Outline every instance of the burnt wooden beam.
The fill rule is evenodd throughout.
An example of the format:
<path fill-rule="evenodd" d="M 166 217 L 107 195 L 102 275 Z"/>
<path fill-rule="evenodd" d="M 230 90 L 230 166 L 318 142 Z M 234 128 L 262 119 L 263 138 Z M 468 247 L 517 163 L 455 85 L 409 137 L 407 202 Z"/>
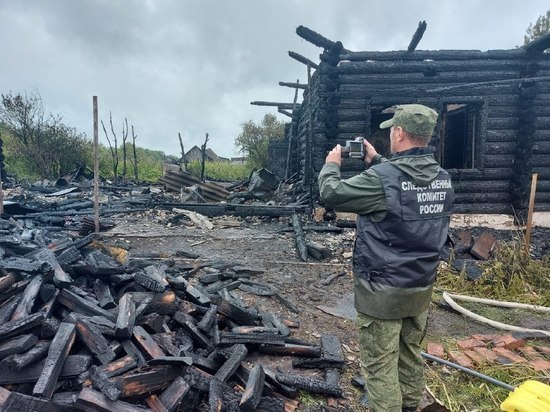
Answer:
<path fill-rule="evenodd" d="M 279 211 L 284 212 L 284 210 L 280 208 L 278 209 L 273 209 L 269 210 L 269 207 L 256 206 L 250 205 L 244 207 L 235 207 L 234 211 L 243 210 L 243 212 L 234 214 L 241 216 L 245 216 L 246 214 L 245 210 L 249 211 L 255 215 L 262 215 L 271 216 Z M 276 107 L 287 110 L 292 110 L 294 106 L 292 103 L 273 102 L 261 101 L 252 101 L 251 105 Z M 301 105 L 297 104 L 296 106 L 297 108 Z"/>
<path fill-rule="evenodd" d="M 246 385 L 245 389 L 241 397 L 240 403 L 240 407 L 245 411 L 255 411 L 260 401 L 264 387 L 265 379 L 265 373 L 262 366 L 258 363 L 250 372 Z"/>
<path fill-rule="evenodd" d="M 260 345 L 258 349 L 260 353 L 282 356 L 296 356 L 316 358 L 321 358 L 321 348 L 318 346 L 313 346 L 290 344 L 286 344 L 283 346 L 272 346 Z"/>
<path fill-rule="evenodd" d="M 135 282 L 139 284 L 145 288 L 154 292 L 161 293 L 165 291 L 168 286 L 165 274 L 161 273 L 157 267 L 153 266 L 147 266 L 144 271 L 140 271 L 136 272 L 134 278 Z"/>
<path fill-rule="evenodd" d="M 221 299 L 217 304 L 217 311 L 228 318 L 233 320 L 237 322 L 242 325 L 246 325 L 255 326 L 258 319 L 258 315 L 246 310 L 239 307 L 225 299 Z"/>
<path fill-rule="evenodd" d="M 168 278 L 168 281 L 174 289 L 184 291 L 185 295 L 188 300 L 201 306 L 206 306 L 210 305 L 211 301 L 209 297 L 189 283 L 187 280 L 180 276 L 173 278 Z"/>
<path fill-rule="evenodd" d="M 58 261 L 54 253 L 50 250 L 45 248 L 38 251 L 32 253 L 32 257 L 36 260 L 46 262 L 50 266 L 53 271 L 53 280 L 55 285 L 60 288 L 65 288 L 72 284 L 72 280 L 70 276 L 63 270 Z"/>
<path fill-rule="evenodd" d="M 153 359 L 158 357 L 162 357 L 166 356 L 166 355 L 159 345 L 156 342 L 141 326 L 135 326 L 133 329 L 133 338 L 137 345 L 142 351 L 147 359 Z"/>
<path fill-rule="evenodd" d="M 121 342 L 122 346 L 127 354 L 128 355 L 132 356 L 136 361 L 138 363 L 138 367 L 146 366 L 147 362 L 144 357 L 140 350 L 138 349 L 130 339 L 128 339 Z"/>
<path fill-rule="evenodd" d="M 290 331 L 289 329 L 278 316 L 270 312 L 261 312 L 260 315 L 265 326 L 271 326 L 276 328 L 283 337 L 286 337 L 290 335 Z"/>
<path fill-rule="evenodd" d="M 80 393 L 76 403 L 87 410 L 106 412 L 144 412 L 148 410 L 126 402 L 120 401 L 113 401 L 108 398 L 102 393 L 89 388 L 83 388 Z"/>
<path fill-rule="evenodd" d="M 134 301 L 130 294 L 126 293 L 119 299 L 118 311 L 118 315 L 116 320 L 115 329 L 115 336 L 122 338 L 130 338 L 134 327 L 136 316 L 136 309 Z"/>
<path fill-rule="evenodd" d="M 19 303 L 21 299 L 21 294 L 20 294 L 9 297 L 0 307 L 0 324 L 4 324 L 10 320 L 12 315 Z"/>
<path fill-rule="evenodd" d="M 411 52 L 415 50 L 418 44 L 422 38 L 427 26 L 426 22 L 424 21 L 420 21 L 417 29 L 415 32 L 407 49 L 407 51 Z"/>
<path fill-rule="evenodd" d="M 289 82 L 279 82 L 280 87 L 281 86 L 293 88 L 298 89 L 303 89 L 303 90 L 307 89 L 307 85 L 305 84 Z"/>
<path fill-rule="evenodd" d="M 182 326 L 185 332 L 192 338 L 193 342 L 199 346 L 199 347 L 204 348 L 209 350 L 213 349 L 213 344 L 209 338 L 197 328 L 194 324 L 187 320 L 182 322 Z"/>
<path fill-rule="evenodd" d="M 26 335 L 21 335 L 2 342 L 0 344 L 0 359 L 6 358 L 11 355 L 18 354 L 26 351 L 33 347 L 37 343 L 38 339 L 36 335 L 32 334 L 24 334 Z"/>
<path fill-rule="evenodd" d="M 117 401 L 121 394 L 121 390 L 116 387 L 116 386 L 103 371 L 93 364 L 89 372 L 89 378 L 95 388 L 97 389 L 106 396 L 112 401 Z"/>
<path fill-rule="evenodd" d="M 327 50 L 333 48 L 336 44 L 335 42 L 330 40 L 316 32 L 302 25 L 299 25 L 296 30 L 296 34 L 301 37 L 305 40 L 315 45 L 315 46 L 323 48 Z"/>
<path fill-rule="evenodd" d="M 318 69 L 319 66 L 315 63 L 309 59 L 295 52 L 291 51 L 288 52 L 288 53 L 290 57 L 298 61 L 299 62 L 304 64 L 314 69 Z"/>
<path fill-rule="evenodd" d="M 227 382 L 227 381 L 235 372 L 245 358 L 248 353 L 248 350 L 245 345 L 240 344 L 234 346 L 230 356 L 222 366 L 215 374 L 215 378 L 223 382 Z"/>
<path fill-rule="evenodd" d="M 292 224 L 295 234 L 295 240 L 300 259 L 304 262 L 308 260 L 307 246 L 306 245 L 304 232 L 302 226 L 299 215 L 293 213 L 292 218 Z"/>
<path fill-rule="evenodd" d="M 33 395 L 46 398 L 51 398 L 54 391 L 63 366 L 67 358 L 69 352 L 74 342 L 76 333 L 74 324 L 62 322 L 53 340 L 49 349 L 44 368 L 33 390 Z"/>
<path fill-rule="evenodd" d="M 154 412 L 168 412 L 168 409 L 164 406 L 160 400 L 157 395 L 153 394 L 144 399 L 148 407 Z"/>
<path fill-rule="evenodd" d="M 175 337 L 175 333 L 171 332 L 165 332 L 163 333 L 156 333 L 152 335 L 152 337 L 162 349 L 165 353 L 171 356 L 179 356 L 182 351 L 178 345 L 177 347 L 174 343 Z M 192 347 L 191 337 L 189 340 L 188 345 L 182 344 L 182 349 L 184 350 L 193 348 Z"/>
<path fill-rule="evenodd" d="M 228 344 L 253 344 L 276 345 L 282 346 L 285 344 L 284 337 L 278 334 L 268 333 L 246 333 L 224 332 L 220 332 L 219 343 L 227 345 Z"/>
<path fill-rule="evenodd" d="M 41 359 L 33 363 L 27 365 L 20 370 L 11 369 L 4 365 L 0 365 L 0 385 L 12 384 L 28 382 L 36 382 L 40 377 L 46 361 L 45 359 Z M 92 358 L 86 355 L 70 355 L 66 360 L 59 376 L 64 379 L 69 378 L 73 378 L 86 371 L 87 371 L 91 364 Z"/>
<path fill-rule="evenodd" d="M 2 406 L 2 411 L 22 411 L 45 412 L 62 412 L 69 410 L 61 407 L 50 400 L 37 398 L 29 395 L 13 391 L 12 391 Z"/>
<path fill-rule="evenodd" d="M 194 364 L 193 358 L 188 356 L 158 356 L 158 357 L 150 359 L 148 362 L 149 365 L 161 365 L 182 366 L 188 366 Z"/>
<path fill-rule="evenodd" d="M 105 364 L 115 359 L 116 355 L 106 338 L 93 327 L 93 325 L 84 318 L 80 318 L 75 322 L 77 333 L 82 341 L 94 356 L 98 359 L 101 364 Z"/>
<path fill-rule="evenodd" d="M 20 301 L 16 308 L 11 317 L 11 321 L 15 321 L 20 320 L 30 315 L 32 311 L 34 304 L 44 280 L 41 275 L 36 275 L 30 282 L 25 289 L 23 293 Z"/>
<path fill-rule="evenodd" d="M 209 407 L 209 412 L 223 412 L 224 408 L 223 387 L 223 383 L 218 379 L 215 378 L 210 381 L 209 388 L 209 395 L 208 399 Z"/>
<path fill-rule="evenodd" d="M 0 278 L 0 292 L 4 292 L 3 291 L 8 289 L 15 283 L 16 279 L 15 275 L 12 274 L 4 271 L 5 274 Z"/>
<path fill-rule="evenodd" d="M 12 337 L 17 336 L 28 330 L 40 325 L 44 322 L 45 317 L 44 313 L 34 313 L 22 319 L 15 321 L 10 321 L 1 325 L 0 326 L 0 341 L 3 341 Z"/>
<path fill-rule="evenodd" d="M 50 345 L 51 341 L 39 341 L 31 348 L 25 352 L 16 354 L 4 359 L 3 363 L 5 363 L 9 369 L 21 370 L 28 365 L 37 361 L 43 358 L 47 355 Z"/>
<path fill-rule="evenodd" d="M 108 285 L 100 279 L 94 279 L 94 291 L 97 299 L 101 307 L 105 309 L 111 309 L 117 306 L 114 300 L 110 289 Z"/>
<path fill-rule="evenodd" d="M 117 316 L 113 313 L 106 310 L 96 305 L 89 300 L 85 299 L 81 297 L 75 293 L 67 289 L 63 289 L 58 296 L 58 301 L 63 305 L 69 309 L 78 313 L 90 316 L 102 316 L 106 318 L 112 322 L 116 322 Z"/>
<path fill-rule="evenodd" d="M 121 397 L 128 397 L 139 396 L 165 388 L 173 382 L 181 373 L 181 368 L 170 366 L 156 366 L 148 370 L 142 372 L 140 371 L 113 378 L 117 385 L 122 391 Z"/>
<path fill-rule="evenodd" d="M 197 323 L 197 328 L 206 333 L 210 332 L 212 328 L 217 322 L 217 306 L 215 305 L 211 305 L 207 312 L 203 315 L 202 319 Z"/>
<path fill-rule="evenodd" d="M 164 318 L 160 315 L 156 313 L 152 313 L 141 317 L 139 324 L 141 326 L 146 330 L 151 333 L 163 333 L 164 327 L 165 325 Z"/>
<path fill-rule="evenodd" d="M 321 335 L 321 348 L 322 356 L 319 358 L 296 358 L 292 360 L 293 367 L 302 368 L 341 368 L 345 365 L 345 360 L 343 355 L 339 338 L 335 335 L 327 335 Z"/>
<path fill-rule="evenodd" d="M 315 393 L 339 397 L 343 397 L 343 391 L 338 386 L 330 385 L 323 380 L 296 375 L 278 373 L 276 376 L 276 380 L 281 383 L 295 388 L 304 390 Z"/>
<path fill-rule="evenodd" d="M 178 408 L 184 397 L 190 390 L 190 385 L 180 376 L 173 381 L 159 396 L 160 400 L 166 409 L 170 412 L 175 412 Z"/>
<path fill-rule="evenodd" d="M 294 119 L 294 115 L 291 113 L 283 109 L 279 108 L 278 111 L 280 113 L 284 115 L 293 119 Z"/>

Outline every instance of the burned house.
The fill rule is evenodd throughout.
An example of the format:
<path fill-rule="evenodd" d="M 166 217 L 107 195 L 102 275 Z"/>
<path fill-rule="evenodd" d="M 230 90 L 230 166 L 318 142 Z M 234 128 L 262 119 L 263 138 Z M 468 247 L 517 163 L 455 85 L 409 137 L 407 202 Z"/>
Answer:
<path fill-rule="evenodd" d="M 456 193 L 455 212 L 460 213 L 516 213 L 527 209 L 533 173 L 538 175 L 535 211 L 550 211 L 550 53 L 544 53 L 550 46 L 550 33 L 520 48 L 505 50 L 447 50 L 427 51 L 415 50 L 427 25 L 421 22 L 406 51 L 349 51 L 339 42 L 331 41 L 303 26 L 298 27 L 296 34 L 323 49 L 319 64 L 290 51 L 290 56 L 308 66 L 308 84 L 279 83 L 303 92 L 302 102 L 286 103 L 252 102 L 252 104 L 277 106 L 278 110 L 291 118 L 284 141 L 271 146 L 272 170 L 286 178 L 293 176 L 303 182 L 304 190 L 313 187 L 312 194 L 317 193 L 316 178 L 330 149 L 358 136 L 366 136 L 379 151 L 387 155 L 389 130 L 379 130 L 379 124 L 392 116 L 392 105 L 418 102 L 439 111 L 439 119 L 431 144 L 441 165 L 451 173 Z M 342 166 L 343 178 L 358 173 L 365 167 L 360 160 L 346 160 Z"/>

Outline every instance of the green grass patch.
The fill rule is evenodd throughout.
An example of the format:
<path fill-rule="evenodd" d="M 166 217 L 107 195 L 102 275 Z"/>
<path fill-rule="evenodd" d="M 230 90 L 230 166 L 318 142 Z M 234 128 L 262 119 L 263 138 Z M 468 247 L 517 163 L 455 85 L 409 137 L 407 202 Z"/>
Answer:
<path fill-rule="evenodd" d="M 245 164 L 233 164 L 229 162 L 218 162 L 205 162 L 205 178 L 212 180 L 231 182 L 243 180 L 247 179 L 251 172 L 250 168 Z M 199 161 L 195 161 L 188 164 L 188 169 L 189 173 L 197 177 L 200 177 L 201 171 L 201 165 Z"/>

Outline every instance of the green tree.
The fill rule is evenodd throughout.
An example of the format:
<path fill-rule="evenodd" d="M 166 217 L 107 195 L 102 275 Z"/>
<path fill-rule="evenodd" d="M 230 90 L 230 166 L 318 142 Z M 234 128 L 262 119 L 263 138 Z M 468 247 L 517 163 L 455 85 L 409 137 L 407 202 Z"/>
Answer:
<path fill-rule="evenodd" d="M 235 140 L 235 145 L 247 158 L 247 162 L 252 169 L 258 169 L 268 166 L 268 153 L 269 143 L 273 140 L 284 138 L 284 122 L 278 120 L 275 115 L 270 114 L 266 114 L 260 124 L 256 124 L 251 120 L 242 124 L 242 131 Z"/>
<path fill-rule="evenodd" d="M 531 23 L 528 27 L 526 31 L 526 35 L 524 37 L 524 44 L 527 44 L 532 41 L 537 39 L 550 32 L 550 9 L 545 13 L 547 14 L 540 15 L 535 23 Z"/>
<path fill-rule="evenodd" d="M 0 106 L 0 121 L 13 138 L 13 146 L 12 156 L 18 156 L 24 158 L 31 170 L 32 174 L 51 179 L 58 178 L 60 174 L 74 169 L 77 163 L 87 164 L 91 158 L 91 141 L 83 134 L 77 133 L 75 129 L 65 125 L 60 115 L 46 114 L 41 97 L 37 91 L 29 94 L 11 93 L 1 95 Z M 10 164 L 11 159 L 7 159 L 7 163 Z"/>

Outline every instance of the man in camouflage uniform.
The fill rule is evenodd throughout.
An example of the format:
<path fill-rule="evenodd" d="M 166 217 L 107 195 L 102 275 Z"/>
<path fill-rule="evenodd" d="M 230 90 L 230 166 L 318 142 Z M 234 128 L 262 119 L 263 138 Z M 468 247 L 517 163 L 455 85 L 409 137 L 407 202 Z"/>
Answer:
<path fill-rule="evenodd" d="M 390 149 L 393 156 L 389 160 L 379 155 L 371 144 L 364 140 L 365 162 L 372 166 L 358 175 L 346 180 L 340 179 L 341 148 L 338 144 L 328 155 L 318 179 L 321 196 L 327 206 L 339 211 L 357 213 L 357 229 L 353 258 L 355 305 L 357 309 L 362 369 L 365 378 L 370 408 L 376 412 L 389 412 L 416 411 L 425 383 L 420 344 L 425 334 L 428 311 L 440 253 L 446 240 L 454 195 L 449 174 L 439 166 L 428 146 L 437 120 L 437 112 L 418 103 L 398 106 L 393 117 L 380 125 L 381 129 L 390 127 Z"/>

